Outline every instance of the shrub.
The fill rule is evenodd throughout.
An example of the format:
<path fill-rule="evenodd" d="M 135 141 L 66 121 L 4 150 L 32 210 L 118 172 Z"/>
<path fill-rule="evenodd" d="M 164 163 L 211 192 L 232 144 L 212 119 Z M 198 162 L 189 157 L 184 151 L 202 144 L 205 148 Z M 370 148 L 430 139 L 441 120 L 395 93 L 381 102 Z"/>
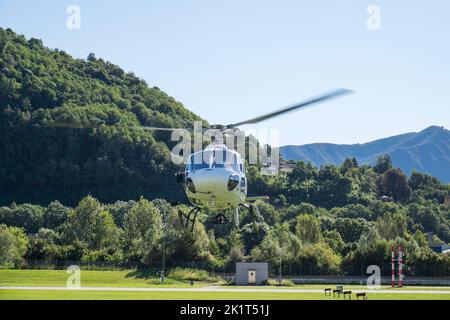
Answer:
<path fill-rule="evenodd" d="M 269 279 L 264 282 L 265 285 L 274 286 L 287 286 L 291 287 L 296 285 L 290 280 L 288 279 L 282 279 L 281 283 L 280 284 L 278 280 Z"/>
<path fill-rule="evenodd" d="M 177 280 L 186 280 L 207 281 L 213 282 L 219 280 L 219 278 L 211 275 L 205 270 L 198 269 L 184 268 L 178 268 L 178 267 L 171 270 L 170 271 L 168 275 L 170 277 Z"/>

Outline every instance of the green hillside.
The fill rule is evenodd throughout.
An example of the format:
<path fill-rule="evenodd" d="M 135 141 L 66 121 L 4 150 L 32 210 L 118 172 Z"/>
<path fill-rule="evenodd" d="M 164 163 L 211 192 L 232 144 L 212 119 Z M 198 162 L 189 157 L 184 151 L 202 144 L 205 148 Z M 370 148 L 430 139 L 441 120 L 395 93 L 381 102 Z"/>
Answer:
<path fill-rule="evenodd" d="M 9 29 L 0 29 L 0 149 L 0 204 L 8 204 L 13 201 L 46 204 L 54 198 L 68 204 L 75 204 L 85 195 L 92 194 L 103 201 L 110 202 L 120 199 L 136 199 L 142 195 L 152 198 L 164 195 L 168 199 L 181 199 L 180 188 L 176 188 L 173 179 L 169 179 L 177 169 L 170 161 L 170 137 L 168 133 L 152 133 L 127 127 L 127 125 L 141 125 L 165 127 L 189 127 L 200 118 L 188 110 L 180 103 L 156 87 L 151 87 L 132 73 L 128 73 L 112 63 L 97 58 L 91 53 L 86 60 L 75 59 L 62 50 L 45 48 L 40 40 L 32 38 L 28 40 Z M 93 119 L 104 121 L 107 125 L 94 129 L 51 128 L 47 125 L 55 120 L 74 123 L 80 125 L 90 125 Z"/>

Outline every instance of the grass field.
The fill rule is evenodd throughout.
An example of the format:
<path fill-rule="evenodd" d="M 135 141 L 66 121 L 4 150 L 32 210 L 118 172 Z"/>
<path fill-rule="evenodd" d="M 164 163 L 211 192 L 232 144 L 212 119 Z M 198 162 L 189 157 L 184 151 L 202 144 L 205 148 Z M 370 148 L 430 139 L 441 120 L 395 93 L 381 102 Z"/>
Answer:
<path fill-rule="evenodd" d="M 180 281 L 166 277 L 165 284 L 161 284 L 159 278 L 155 275 L 144 272 L 133 270 L 109 271 L 101 271 L 83 270 L 81 273 L 81 285 L 88 287 L 96 286 L 97 287 L 147 287 L 151 286 L 166 287 L 191 287 L 187 281 Z M 66 286 L 66 281 L 69 276 L 65 270 L 20 270 L 0 269 L 0 286 Z M 199 282 L 195 282 L 194 286 L 202 286 L 206 283 Z"/>
<path fill-rule="evenodd" d="M 234 292 L 226 293 L 228 292 L 131 292 L 97 291 L 60 291 L 54 290 L 50 291 L 44 290 L 0 290 L 0 300 L 70 300 L 74 299 L 79 300 L 106 300 L 110 299 L 119 300 L 129 299 L 136 300 L 338 300 L 345 301 L 341 298 L 326 297 L 321 293 L 284 293 L 262 292 L 258 293 Z M 436 294 L 395 294 L 369 293 L 369 300 L 450 300 L 450 295 Z"/>
<path fill-rule="evenodd" d="M 263 290 L 276 289 L 290 290 L 291 289 L 320 290 L 326 287 L 334 287 L 330 285 L 298 285 L 294 287 L 277 287 L 273 286 L 255 287 L 219 286 L 222 291 L 214 292 L 214 288 L 218 288 L 219 283 L 195 282 L 193 289 L 215 286 L 209 291 L 132 291 L 131 288 L 156 288 L 164 290 L 170 290 L 176 288 L 192 288 L 188 282 L 168 278 L 164 285 L 159 284 L 159 279 L 153 275 L 133 270 L 115 271 L 93 271 L 87 270 L 81 272 L 81 287 L 88 287 L 121 288 L 122 291 L 115 290 L 111 291 L 101 291 L 96 288 L 87 291 L 81 290 L 45 290 L 41 288 L 31 290 L 14 288 L 10 289 L 0 289 L 0 300 L 15 300 L 30 299 L 43 300 L 48 299 L 53 300 L 76 299 L 88 300 L 111 299 L 180 300 L 264 300 L 268 299 L 293 300 L 344 300 L 326 296 L 322 293 L 314 292 L 268 292 Z M 63 270 L 0 270 L 0 287 L 65 287 L 68 274 Z M 365 286 L 351 285 L 346 285 L 344 289 L 353 290 L 363 290 L 368 292 L 369 300 L 450 300 L 450 287 L 408 287 L 400 289 L 392 289 L 386 286 L 383 290 L 393 290 L 393 292 L 370 292 Z M 431 291 L 428 293 L 401 293 L 402 290 L 422 290 Z M 234 289 L 253 289 L 258 289 L 258 292 L 242 292 L 230 291 Z M 449 294 L 431 293 L 434 290 L 449 291 Z"/>

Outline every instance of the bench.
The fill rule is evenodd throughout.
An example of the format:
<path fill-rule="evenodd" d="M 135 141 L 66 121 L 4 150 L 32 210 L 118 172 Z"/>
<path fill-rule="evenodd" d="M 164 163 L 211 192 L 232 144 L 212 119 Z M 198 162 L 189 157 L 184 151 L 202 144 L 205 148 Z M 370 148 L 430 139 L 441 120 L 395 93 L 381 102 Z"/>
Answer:
<path fill-rule="evenodd" d="M 352 291 L 348 290 L 347 291 L 343 291 L 343 296 L 345 300 L 346 295 L 350 296 L 349 297 L 349 300 L 351 300 L 351 297 Z"/>
<path fill-rule="evenodd" d="M 367 294 L 364 292 L 359 292 L 361 293 L 356 293 L 357 300 L 359 300 L 359 297 L 362 297 L 363 300 L 367 300 Z"/>
<path fill-rule="evenodd" d="M 326 297 L 328 295 L 331 296 L 331 290 L 333 289 L 329 288 L 325 288 L 324 291 Z"/>
<path fill-rule="evenodd" d="M 339 295 L 343 292 L 342 291 L 341 289 L 334 289 L 333 291 L 332 289 L 333 295 L 334 298 L 336 293 L 337 293 L 339 298 L 341 296 Z"/>

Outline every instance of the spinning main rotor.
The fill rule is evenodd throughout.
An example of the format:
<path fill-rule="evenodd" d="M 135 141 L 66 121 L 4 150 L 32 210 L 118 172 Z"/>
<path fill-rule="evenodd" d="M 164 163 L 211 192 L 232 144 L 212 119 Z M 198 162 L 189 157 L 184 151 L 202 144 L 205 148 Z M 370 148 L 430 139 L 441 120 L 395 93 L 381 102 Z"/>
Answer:
<path fill-rule="evenodd" d="M 301 109 L 347 94 L 351 93 L 354 91 L 346 89 L 340 88 L 329 92 L 290 106 L 250 119 L 235 123 L 226 125 L 218 124 L 209 126 L 204 130 L 215 129 L 224 132 L 228 130 L 236 129 L 239 126 L 251 124 L 256 124 L 261 122 L 296 110 Z M 107 123 L 102 120 L 94 117 L 89 125 L 78 125 L 62 121 L 53 121 L 47 125 L 51 127 L 68 128 L 95 128 Z M 133 127 L 151 131 L 164 131 L 187 130 L 191 130 L 187 128 L 170 128 L 146 126 L 131 126 Z"/>

